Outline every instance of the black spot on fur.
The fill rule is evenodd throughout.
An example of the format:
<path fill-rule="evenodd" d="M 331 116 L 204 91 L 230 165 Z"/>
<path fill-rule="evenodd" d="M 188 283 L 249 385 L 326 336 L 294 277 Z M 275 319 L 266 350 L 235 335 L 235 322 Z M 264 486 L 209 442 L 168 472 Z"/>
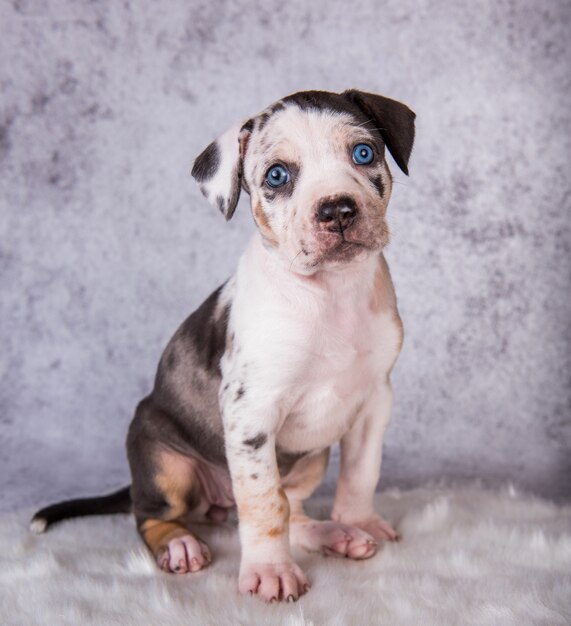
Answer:
<path fill-rule="evenodd" d="M 261 114 L 258 118 L 258 129 L 259 131 L 263 130 L 271 116 L 271 112 L 266 112 Z"/>
<path fill-rule="evenodd" d="M 226 305 L 217 318 L 214 313 L 222 288 L 220 287 L 189 317 L 187 329 L 191 334 L 196 348 L 197 355 L 201 358 L 204 368 L 220 377 L 219 363 L 225 350 L 227 329 L 230 310 L 230 305 Z"/>
<path fill-rule="evenodd" d="M 276 112 L 285 109 L 284 105 L 280 102 L 277 102 L 268 110 L 263 113 L 257 118 L 258 122 L 257 130 L 260 131 L 264 128 L 269 120 Z"/>
<path fill-rule="evenodd" d="M 254 127 L 254 121 L 253 119 L 249 119 L 241 128 L 241 132 L 244 131 L 252 132 L 252 131 Z"/>
<path fill-rule="evenodd" d="M 312 110 L 325 111 L 331 111 L 339 113 L 347 113 L 355 117 L 359 122 L 364 121 L 362 112 L 341 94 L 323 91 L 305 91 L 292 94 L 283 99 L 284 104 L 294 104 L 304 111 Z"/>
<path fill-rule="evenodd" d="M 218 208 L 220 212 L 224 214 L 225 210 L 225 200 L 222 196 L 218 195 L 216 198 L 216 203 Z"/>
<path fill-rule="evenodd" d="M 384 196 L 384 186 L 381 174 L 371 179 L 371 181 L 376 188 L 381 198 Z"/>
<path fill-rule="evenodd" d="M 203 182 L 213 177 L 218 169 L 220 162 L 220 152 L 216 142 L 213 142 L 195 159 L 191 174 L 198 183 Z"/>
<path fill-rule="evenodd" d="M 261 433 L 255 437 L 243 441 L 243 444 L 251 447 L 256 450 L 262 447 L 267 441 L 267 434 Z"/>
<path fill-rule="evenodd" d="M 245 389 L 243 385 L 242 384 L 236 392 L 235 401 L 237 401 L 241 399 L 245 393 Z"/>
<path fill-rule="evenodd" d="M 264 181 L 262 188 L 262 193 L 264 197 L 267 201 L 272 202 L 277 196 L 277 189 L 274 189 L 268 186 Z"/>
<path fill-rule="evenodd" d="M 254 480 L 257 480 L 258 478 L 258 474 L 256 473 L 254 473 L 250 475 L 250 478 Z"/>

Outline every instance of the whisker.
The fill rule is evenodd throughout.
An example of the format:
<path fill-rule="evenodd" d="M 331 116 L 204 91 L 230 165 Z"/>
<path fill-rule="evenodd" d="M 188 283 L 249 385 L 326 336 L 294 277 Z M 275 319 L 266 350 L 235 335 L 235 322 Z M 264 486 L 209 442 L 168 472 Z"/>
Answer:
<path fill-rule="evenodd" d="M 291 261 L 289 268 L 289 271 L 291 271 L 293 265 L 298 256 L 302 253 L 302 249 L 300 249 L 298 253 L 295 255 Z"/>
<path fill-rule="evenodd" d="M 365 121 L 361 123 L 356 125 L 356 127 L 359 127 L 364 125 L 375 120 L 371 119 L 368 119 L 370 120 L 365 120 Z"/>
<path fill-rule="evenodd" d="M 364 126 L 364 125 L 374 121 L 372 118 L 354 126 L 355 128 L 359 127 Z M 382 127 L 372 127 L 374 128 L 368 128 L 367 130 L 385 131 L 388 130 Z"/>

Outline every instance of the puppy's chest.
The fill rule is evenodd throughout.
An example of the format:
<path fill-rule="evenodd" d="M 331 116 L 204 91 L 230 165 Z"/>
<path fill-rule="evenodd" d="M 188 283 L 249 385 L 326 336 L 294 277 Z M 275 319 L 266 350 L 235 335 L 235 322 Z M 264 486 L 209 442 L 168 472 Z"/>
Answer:
<path fill-rule="evenodd" d="M 385 374 L 384 353 L 391 350 L 390 332 L 380 320 L 358 315 L 342 314 L 337 317 L 320 321 L 306 341 L 305 346 L 300 346 L 296 361 L 296 375 L 292 377 L 291 385 L 284 408 L 286 416 L 278 437 L 278 444 L 290 451 L 302 451 L 327 447 L 340 439 L 351 426 L 359 411 L 372 392 L 379 377 Z"/>

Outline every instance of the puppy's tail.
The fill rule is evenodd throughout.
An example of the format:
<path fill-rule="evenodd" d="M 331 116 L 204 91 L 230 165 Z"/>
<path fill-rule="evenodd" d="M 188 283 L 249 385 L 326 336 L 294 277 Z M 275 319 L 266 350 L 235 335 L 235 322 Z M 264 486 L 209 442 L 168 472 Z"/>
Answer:
<path fill-rule="evenodd" d="M 68 500 L 50 505 L 36 512 L 30 523 L 30 530 L 36 534 L 40 534 L 46 531 L 48 527 L 55 523 L 65 519 L 83 516 L 122 513 L 129 513 L 131 508 L 130 485 L 108 495 L 96 497 Z"/>

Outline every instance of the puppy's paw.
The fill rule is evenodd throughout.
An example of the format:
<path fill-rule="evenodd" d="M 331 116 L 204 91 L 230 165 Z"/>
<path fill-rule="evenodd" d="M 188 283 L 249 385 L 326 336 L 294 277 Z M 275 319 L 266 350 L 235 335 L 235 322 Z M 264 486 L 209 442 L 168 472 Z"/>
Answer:
<path fill-rule="evenodd" d="M 293 542 L 310 551 L 317 551 L 329 556 L 345 557 L 359 560 L 370 558 L 376 553 L 377 543 L 372 535 L 356 527 L 333 521 L 319 521 L 310 520 L 292 524 L 290 528 L 290 534 Z"/>
<path fill-rule="evenodd" d="M 186 534 L 181 536 L 172 538 L 165 547 L 163 547 L 157 556 L 157 562 L 160 568 L 167 572 L 179 574 L 190 572 L 194 573 L 206 567 L 211 561 L 211 556 L 208 546 L 200 539 L 190 534 Z"/>
<path fill-rule="evenodd" d="M 395 542 L 400 541 L 401 537 L 399 533 L 385 520 L 381 516 L 374 514 L 373 516 L 363 521 L 356 522 L 354 525 L 368 533 L 375 539 L 379 541 L 391 541 Z"/>
<path fill-rule="evenodd" d="M 285 601 L 290 602 L 294 601 L 309 590 L 310 586 L 304 572 L 293 562 L 286 562 L 282 563 L 242 563 L 239 578 L 239 590 L 241 594 L 256 595 L 267 602 Z"/>

